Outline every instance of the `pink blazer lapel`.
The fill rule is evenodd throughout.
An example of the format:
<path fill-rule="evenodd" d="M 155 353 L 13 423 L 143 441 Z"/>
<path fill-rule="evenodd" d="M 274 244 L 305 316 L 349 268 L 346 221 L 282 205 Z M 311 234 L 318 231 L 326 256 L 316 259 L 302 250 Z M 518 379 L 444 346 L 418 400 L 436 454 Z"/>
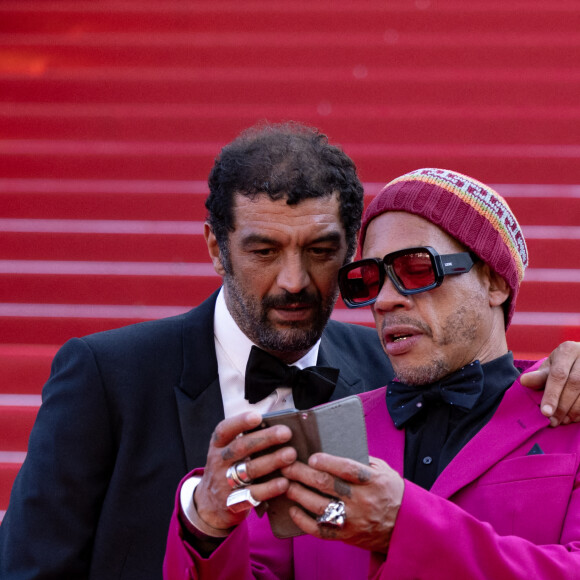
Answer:
<path fill-rule="evenodd" d="M 369 448 L 369 455 L 383 459 L 402 476 L 404 465 L 404 451 L 405 439 L 404 430 L 397 430 L 388 412 L 386 404 L 386 388 L 382 388 L 359 395 L 363 401 Z"/>
<path fill-rule="evenodd" d="M 492 466 L 522 444 L 536 432 L 549 425 L 549 420 L 541 414 L 539 407 L 543 393 L 523 387 L 518 380 L 507 392 L 493 417 L 468 443 L 447 466 L 432 486 L 431 491 L 447 499 L 465 486 L 470 484 Z"/>

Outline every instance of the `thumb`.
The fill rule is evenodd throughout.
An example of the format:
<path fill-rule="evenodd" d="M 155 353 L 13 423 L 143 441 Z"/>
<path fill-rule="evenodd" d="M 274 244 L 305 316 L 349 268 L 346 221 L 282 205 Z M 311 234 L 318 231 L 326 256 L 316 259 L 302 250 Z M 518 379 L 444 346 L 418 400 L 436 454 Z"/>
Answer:
<path fill-rule="evenodd" d="M 537 390 L 541 390 L 544 386 L 548 377 L 549 372 L 549 368 L 547 367 L 545 368 L 540 368 L 534 371 L 529 372 L 525 373 L 520 376 L 520 380 L 521 384 L 529 388 Z"/>

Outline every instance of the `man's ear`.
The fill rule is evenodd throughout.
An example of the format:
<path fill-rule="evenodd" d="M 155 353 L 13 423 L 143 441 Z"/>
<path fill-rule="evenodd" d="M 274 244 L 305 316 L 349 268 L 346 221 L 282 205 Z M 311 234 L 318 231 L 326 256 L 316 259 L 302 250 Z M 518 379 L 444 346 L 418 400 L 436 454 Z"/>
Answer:
<path fill-rule="evenodd" d="M 489 280 L 489 285 L 488 289 L 489 301 L 490 306 L 500 306 L 510 297 L 510 288 L 505 279 L 494 271 L 486 264 L 488 280 Z"/>
<path fill-rule="evenodd" d="M 225 274 L 225 270 L 222 263 L 220 255 L 219 246 L 216 237 L 213 232 L 208 222 L 204 222 L 204 236 L 208 249 L 209 254 L 213 264 L 215 270 L 217 274 L 223 277 Z"/>

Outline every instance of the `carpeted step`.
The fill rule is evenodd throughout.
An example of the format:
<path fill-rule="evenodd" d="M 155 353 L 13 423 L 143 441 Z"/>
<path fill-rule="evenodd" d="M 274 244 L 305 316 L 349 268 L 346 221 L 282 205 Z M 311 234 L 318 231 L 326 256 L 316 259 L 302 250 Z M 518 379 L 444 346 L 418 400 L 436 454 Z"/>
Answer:
<path fill-rule="evenodd" d="M 317 105 L 321 103 L 340 104 L 407 106 L 452 106 L 453 102 L 476 111 L 479 106 L 489 106 L 501 93 L 503 106 L 573 108 L 578 106 L 576 97 L 580 87 L 580 74 L 578 69 L 562 67 L 556 70 L 536 68 L 513 71 L 492 68 L 484 73 L 456 65 L 446 68 L 397 71 L 390 68 L 371 69 L 358 79 L 349 66 L 323 70 L 305 67 L 289 69 L 260 67 L 248 70 L 219 71 L 205 67 L 188 71 L 177 69 L 86 69 L 70 70 L 37 76 L 10 74 L 0 74 L 1 102 L 64 103 L 79 101 L 87 103 L 186 104 L 193 106 L 197 103 L 269 105 L 273 103 L 280 107 L 297 103 Z"/>
<path fill-rule="evenodd" d="M 517 19 L 518 32 L 548 31 L 561 29 L 573 31 L 575 8 L 574 0 L 545 1 L 521 0 L 507 2 L 449 0 L 434 2 L 411 2 L 407 0 L 367 1 L 355 4 L 339 0 L 314 2 L 297 1 L 292 3 L 257 1 L 243 3 L 228 1 L 200 1 L 185 3 L 168 0 L 162 3 L 148 2 L 120 2 L 102 1 L 89 4 L 71 0 L 58 2 L 58 10 L 42 1 L 5 0 L 0 7 L 1 23 L 0 28 L 14 32 L 41 32 L 65 34 L 73 31 L 77 34 L 112 32 L 148 34 L 166 32 L 206 33 L 219 27 L 219 32 L 230 33 L 254 29 L 264 31 L 293 29 L 308 32 L 331 30 L 345 35 L 354 30 L 365 30 L 371 33 L 384 33 L 386 21 L 392 30 L 431 34 L 435 23 L 444 24 L 447 34 L 464 32 L 468 26 L 505 33 L 513 33 L 513 19 Z"/>
<path fill-rule="evenodd" d="M 555 24 L 555 29 L 519 30 L 517 23 L 508 21 L 509 32 L 479 28 L 476 17 L 472 23 L 464 21 L 462 30 L 449 34 L 445 19 L 432 19 L 430 31 L 404 31 L 391 27 L 388 17 L 382 20 L 382 30 L 370 31 L 353 28 L 342 35 L 327 26 L 315 31 L 304 31 L 284 27 L 265 31 L 254 26 L 245 30 L 221 31 L 215 24 L 205 32 L 184 32 L 162 31 L 154 35 L 134 32 L 71 32 L 63 34 L 8 31 L 0 35 L 0 51 L 14 56 L 1 67 L 9 71 L 29 71 L 36 74 L 48 70 L 57 71 L 74 67 L 144 69 L 153 68 L 166 69 L 165 77 L 175 70 L 203 64 L 205 68 L 236 69 L 292 68 L 297 66 L 326 68 L 341 65 L 348 67 L 360 76 L 366 71 L 388 65 L 404 72 L 420 67 L 429 70 L 444 64 L 475 71 L 491 67 L 501 70 L 526 67 L 550 70 L 556 62 L 559 68 L 574 67 L 578 53 L 578 10 L 562 15 L 561 23 Z"/>
<path fill-rule="evenodd" d="M 42 176 L 49 179 L 99 179 L 106 175 L 111 179 L 139 179 L 164 180 L 169 175 L 176 180 L 201 179 L 208 174 L 221 143 L 154 143 L 146 142 L 124 143 L 107 142 L 17 141 L 6 140 L 0 143 L 0 170 L 5 177 L 22 178 L 29 176 Z M 580 145 L 510 145 L 450 144 L 415 145 L 392 142 L 377 144 L 343 143 L 344 148 L 355 162 L 364 181 L 382 182 L 420 167 L 432 166 L 448 168 L 477 177 L 485 183 L 553 183 L 556 175 L 561 184 L 580 184 Z"/>
<path fill-rule="evenodd" d="M 37 414 L 39 405 L 33 406 L 18 406 L 4 405 L 1 397 L 0 400 L 0 452 L 25 452 L 28 445 L 28 439 Z"/>
<path fill-rule="evenodd" d="M 177 262 L 209 261 L 207 246 L 202 234 L 180 234 L 173 231 L 139 234 L 121 233 L 75 232 L 45 231 L 9 232 L 3 231 L 0 223 L 0 260 L 45 260 L 49 261 L 72 260 L 84 261 Z M 119 222 L 117 230 L 127 229 L 127 222 Z M 95 222 L 87 222 L 87 228 L 94 226 Z M 65 224 L 73 228 L 76 224 Z M 82 222 L 78 227 L 83 228 Z"/>
<path fill-rule="evenodd" d="M 192 305 L 177 306 L 103 305 L 62 305 L 36 304 L 28 305 L 0 304 L 0 342 L 34 344 L 42 343 L 60 345 L 73 337 L 80 337 L 96 332 L 104 331 L 143 321 L 181 314 L 190 309 Z"/>
<path fill-rule="evenodd" d="M 293 119 L 317 127 L 337 143 L 354 142 L 380 143 L 393 138 L 412 143 L 476 143 L 507 144 L 532 143 L 577 144 L 576 136 L 580 130 L 580 106 L 554 108 L 552 103 L 522 108 L 519 104 L 499 105 L 493 101 L 476 107 L 452 99 L 447 103 L 423 103 L 419 105 L 389 104 L 390 98 L 378 99 L 374 102 L 340 103 L 332 96 L 320 101 L 314 102 L 254 104 L 248 101 L 228 105 L 213 103 L 182 104 L 160 103 L 155 105 L 123 102 L 115 103 L 58 103 L 0 102 L 0 132 L 32 140 L 44 139 L 48 136 L 55 140 L 144 141 L 190 142 L 198 139 L 226 143 L 244 129 L 260 121 L 279 122 Z"/>
<path fill-rule="evenodd" d="M 0 343 L 0 366 L 2 370 L 2 380 L 0 384 L 0 394 L 21 395 L 40 395 L 42 386 L 49 376 L 51 362 L 57 350 L 58 346 L 45 344 L 12 344 Z"/>
<path fill-rule="evenodd" d="M 36 303 L 113 305 L 118 304 L 151 305 L 160 304 L 175 306 L 196 304 L 220 286 L 221 278 L 214 272 L 212 264 L 185 263 L 117 262 L 69 262 L 28 261 L 17 263 L 17 269 L 24 273 L 12 273 L 0 272 L 0 303 L 19 302 L 32 304 Z"/>
<path fill-rule="evenodd" d="M 15 478 L 20 468 L 22 462 L 24 458 L 24 453 L 18 462 L 18 457 L 14 456 L 14 461 L 6 461 L 6 457 L 2 456 L 6 454 L 0 454 L 0 522 L 3 517 L 5 511 L 8 505 L 11 489 Z"/>
<path fill-rule="evenodd" d="M 84 180 L 53 180 L 40 176 L 34 178 L 8 179 L 0 177 L 0 196 L 1 218 L 36 219 L 122 220 L 145 220 L 192 221 L 205 219 L 206 212 L 204 203 L 208 193 L 207 179 L 178 181 L 167 179 L 157 181 L 145 180 L 112 180 L 106 179 Z"/>

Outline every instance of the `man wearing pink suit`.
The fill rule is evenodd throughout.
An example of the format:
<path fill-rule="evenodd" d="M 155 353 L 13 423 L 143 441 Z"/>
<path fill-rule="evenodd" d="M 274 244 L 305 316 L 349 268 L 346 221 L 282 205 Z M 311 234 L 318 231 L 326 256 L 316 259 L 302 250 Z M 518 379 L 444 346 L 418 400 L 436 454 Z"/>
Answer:
<path fill-rule="evenodd" d="M 379 336 L 398 378 L 384 388 L 362 395 L 369 447 L 370 466 L 324 454 L 312 455 L 308 465 L 295 461 L 291 446 L 258 458 L 248 459 L 252 453 L 290 440 L 289 429 L 280 426 L 237 437 L 261 421 L 253 412 L 223 422 L 216 430 L 205 471 L 188 512 L 179 498 L 169 534 L 165 566 L 166 578 L 356 578 L 456 580 L 471 579 L 580 579 L 580 423 L 555 431 L 539 410 L 541 396 L 521 386 L 518 377 L 526 365 L 515 366 L 505 338 L 527 262 L 527 250 L 519 225 L 502 198 L 488 186 L 460 174 L 440 169 L 420 169 L 389 183 L 366 210 L 361 233 L 362 260 L 342 268 L 339 281 L 344 300 L 352 307 L 371 305 Z M 303 507 L 290 509 L 292 519 L 307 535 L 283 541 L 272 537 L 266 521 L 234 504 L 234 512 L 223 501 L 233 486 L 242 489 L 248 506 L 284 493 Z M 258 484 L 252 481 L 280 467 L 282 476 Z M 226 463 L 238 476 L 223 482 Z"/>

